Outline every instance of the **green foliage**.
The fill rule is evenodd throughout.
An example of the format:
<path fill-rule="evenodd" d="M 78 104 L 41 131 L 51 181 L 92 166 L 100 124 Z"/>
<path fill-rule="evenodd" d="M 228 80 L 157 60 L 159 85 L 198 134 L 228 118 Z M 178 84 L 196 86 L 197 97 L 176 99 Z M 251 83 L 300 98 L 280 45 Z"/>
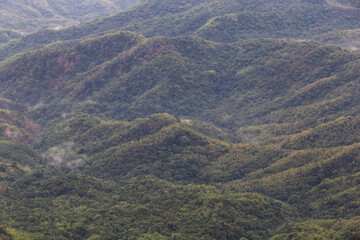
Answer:
<path fill-rule="evenodd" d="M 242 139 L 243 134 L 245 142 L 253 142 L 283 135 L 291 135 L 330 121 L 334 121 L 347 113 L 355 116 L 360 114 L 357 91 L 359 68 L 359 54 L 312 42 L 301 42 L 282 40 L 250 40 L 231 45 L 216 44 L 202 40 L 187 37 L 169 38 L 161 37 L 145 39 L 141 36 L 127 32 L 119 32 L 79 43 L 68 49 L 44 49 L 12 58 L 0 65 L 0 77 L 4 95 L 36 106 L 31 113 L 40 122 L 46 122 L 70 112 L 85 112 L 101 117 L 108 117 L 123 120 L 130 120 L 156 113 L 168 112 L 173 115 L 187 118 L 204 120 L 235 132 L 233 139 Z M 251 129 L 255 125 L 259 126 L 259 132 L 252 136 Z"/>
<path fill-rule="evenodd" d="M 359 145 L 355 144 L 350 146 L 330 149 L 314 149 L 303 151 L 296 151 L 291 154 L 277 160 L 268 167 L 254 171 L 242 179 L 232 181 L 227 185 L 232 189 L 236 189 L 239 191 L 259 192 L 287 202 L 296 205 L 301 212 L 303 216 L 333 217 L 349 217 L 358 215 L 359 200 L 357 191 L 359 186 L 358 176 L 359 168 Z"/>
<path fill-rule="evenodd" d="M 351 240 L 359 238 L 359 223 L 360 223 L 358 218 L 354 218 L 347 220 L 335 220 L 331 219 L 327 220 L 315 220 L 299 223 L 287 223 L 280 227 L 274 232 L 274 236 L 269 239 L 274 240 L 301 239 L 325 239 L 344 240 L 342 239 Z"/>
<path fill-rule="evenodd" d="M 280 40 L 250 40 L 231 45 L 216 44 L 188 37 L 168 38 L 162 37 L 147 39 L 135 34 L 121 32 L 84 42 L 64 50 L 45 49 L 27 54 L 29 67 L 35 58 L 45 62 L 55 61 L 60 56 L 70 57 L 83 54 L 82 61 L 68 72 L 56 87 L 51 87 L 57 71 L 44 74 L 41 68 L 29 74 L 50 84 L 43 88 L 42 98 L 51 102 L 33 110 L 31 114 L 49 125 L 37 147 L 44 153 L 49 162 L 59 159 L 64 172 L 73 169 L 103 179 L 119 180 L 149 174 L 177 183 L 201 183 L 212 184 L 224 182 L 232 189 L 243 192 L 259 192 L 290 203 L 301 211 L 302 216 L 333 217 L 356 216 L 359 212 L 351 210 L 358 206 L 356 190 L 357 184 L 338 189 L 337 177 L 349 181 L 358 172 L 357 116 L 359 112 L 357 88 L 359 57 L 357 53 L 309 42 L 300 42 Z M 224 136 L 220 131 L 207 128 L 200 124 L 182 121 L 166 114 L 156 115 L 131 122 L 99 121 L 103 116 L 125 120 L 168 111 L 176 116 L 188 116 L 213 122 L 230 130 L 239 129 L 234 139 L 251 140 L 253 136 L 264 144 L 269 142 L 274 144 L 265 148 L 242 145 L 233 146 L 212 138 Z M 9 64 L 21 66 L 23 56 L 18 56 L 1 65 L 2 76 L 8 76 L 13 82 L 7 79 L 4 92 L 20 79 L 29 75 L 28 71 L 7 72 Z M 30 83 L 31 94 L 16 93 L 32 102 L 40 94 Z M 327 179 L 337 182 L 325 191 L 313 191 L 326 183 Z M 106 52 L 107 46 L 120 46 L 117 53 Z M 96 46 L 94 66 L 90 67 L 93 54 L 92 46 Z M 72 115 L 67 112 L 86 112 L 90 115 Z M 333 205 L 339 206 L 334 211 L 324 210 Z M 352 117 L 339 117 L 350 112 Z M 19 80 L 19 88 L 26 89 Z M 57 72 L 64 72 L 65 65 Z"/>
<path fill-rule="evenodd" d="M 278 240 L 303 239 L 316 240 L 314 239 L 321 240 L 334 239 L 334 231 L 330 231 L 326 229 L 314 224 L 304 223 L 297 223 L 293 224 L 287 224 L 283 226 L 276 231 L 276 235 L 271 238 L 271 240 Z"/>
<path fill-rule="evenodd" d="M 149 174 L 168 180 L 180 182 L 199 182 L 202 178 L 203 168 L 216 160 L 227 151 L 229 144 L 209 137 L 200 133 L 191 128 L 191 123 L 181 123 L 175 118 L 168 114 L 155 114 L 143 119 L 137 119 L 131 122 L 117 122 L 113 121 L 103 122 L 85 115 L 76 116 L 51 127 L 43 133 L 42 140 L 38 144 L 45 152 L 49 163 L 68 165 L 75 160 L 81 161 L 79 166 L 84 172 L 97 177 L 116 180 Z"/>
<path fill-rule="evenodd" d="M 294 8 L 290 10 L 284 5 L 279 8 L 272 8 L 275 10 L 258 11 L 258 9 L 252 9 L 249 11 L 243 11 L 217 16 L 212 18 L 204 25 L 196 31 L 196 35 L 212 41 L 223 42 L 235 42 L 240 39 L 263 38 L 295 38 L 312 39 L 323 42 L 350 47 L 356 47 L 357 32 L 358 24 L 353 27 L 344 27 L 344 22 L 339 22 L 330 26 L 329 24 L 339 20 L 348 18 L 347 14 L 354 14 L 356 8 L 350 8 L 344 11 L 341 4 L 336 5 L 331 5 L 331 1 L 304 1 L 301 3 L 294 3 Z M 330 9 L 337 12 L 338 16 L 336 20 L 326 12 Z"/>
<path fill-rule="evenodd" d="M 30 103 L 38 102 L 41 98 L 43 101 L 47 99 L 46 91 L 54 88 L 63 89 L 58 93 L 63 97 L 69 93 L 70 89 L 76 86 L 71 83 L 70 79 L 76 77 L 87 78 L 80 73 L 90 72 L 91 75 L 92 68 L 99 65 L 116 56 L 120 53 L 131 48 L 142 40 L 141 36 L 127 32 L 121 32 L 119 33 L 106 35 L 99 38 L 89 39 L 76 45 L 76 46 L 70 49 L 64 49 L 60 50 L 48 48 L 42 50 L 35 53 L 29 53 L 18 57 L 8 61 L 8 64 L 14 64 L 11 68 L 17 70 L 5 73 L 1 79 L 18 79 L 18 85 L 12 84 L 10 95 L 21 97 L 27 96 L 33 99 Z M 101 87 L 102 82 L 92 83 L 90 86 Z M 32 67 L 32 69 L 27 76 L 21 75 Z M 6 62 L 0 68 L 2 70 L 7 69 Z M 70 81 L 64 86 L 63 81 Z M 80 88 L 83 83 L 80 79 Z"/>
<path fill-rule="evenodd" d="M 212 138 L 213 138 L 228 142 L 236 142 L 241 140 L 230 133 L 222 129 L 210 124 L 195 120 L 185 119 L 181 119 L 181 123 L 182 123 L 188 127 L 196 131 Z"/>
<path fill-rule="evenodd" d="M 23 114 L 18 111 L 19 110 L 23 110 L 23 108 L 18 108 L 18 106 L 10 101 L 6 101 L 1 99 L 0 102 L 0 140 L 14 140 L 22 142 L 28 144 L 32 144 L 39 135 L 41 129 L 39 125 L 32 121 Z M 11 110 L 12 109 L 18 109 L 16 110 Z"/>
<path fill-rule="evenodd" d="M 116 179 L 121 178 L 147 174 L 152 174 L 167 179 L 175 181 L 190 182 L 197 181 L 204 166 L 215 160 L 222 152 L 226 151 L 226 144 L 209 139 L 202 135 L 192 131 L 177 124 L 164 128 L 155 134 L 143 138 L 138 141 L 134 140 L 109 148 L 93 157 L 90 164 L 86 169 L 90 173 L 94 173 L 98 176 L 105 176 Z"/>
<path fill-rule="evenodd" d="M 274 1 L 256 0 L 229 1 L 217 0 L 209 1 L 189 0 L 185 2 L 181 0 L 150 0 L 141 2 L 133 7 L 102 19 L 67 29 L 42 31 L 23 38 L 0 48 L 0 61 L 12 56 L 17 53 L 39 48 L 54 42 L 83 39 L 95 35 L 124 30 L 141 33 L 148 37 L 159 36 L 172 36 L 195 35 L 204 37 L 209 40 L 228 42 L 235 42 L 241 39 L 273 37 L 280 38 L 314 39 L 328 41 L 321 35 L 336 31 L 358 29 L 359 25 L 357 5 L 337 1 L 313 0 L 304 0 L 288 1 L 278 0 Z M 62 11 L 57 23 L 51 25 L 65 25 L 64 18 L 74 10 L 77 17 L 85 12 L 77 10 L 84 5 L 88 5 L 90 9 L 86 8 L 85 13 L 109 13 L 103 9 L 110 5 L 110 1 L 102 1 L 94 8 L 94 1 L 87 1 L 69 5 L 68 1 L 61 1 L 65 7 L 60 7 Z M 42 17 L 49 25 L 49 19 Z M 49 2 L 50 7 L 56 3 Z M 74 17 L 73 22 L 79 19 Z M 55 11 L 49 10 L 50 14 Z M 112 11 L 119 9 L 115 7 Z M 340 39 L 338 43 L 344 42 Z M 12 19 L 8 17 L 7 21 Z"/>
<path fill-rule="evenodd" d="M 38 161 L 38 157 L 36 153 L 33 151 L 27 146 L 21 143 L 16 142 L 12 141 L 0 141 L 0 155 L 2 158 L 11 160 L 14 163 L 18 163 L 31 166 L 35 166 Z"/>
<path fill-rule="evenodd" d="M 88 115 L 75 116 L 50 127 L 42 136 L 43 141 L 39 143 L 50 162 L 60 158 L 65 168 L 76 169 L 95 177 L 114 180 L 129 179 L 135 176 L 140 176 L 151 174 L 163 179 L 179 183 L 201 183 L 212 184 L 225 182 L 227 186 L 234 190 L 244 192 L 259 192 L 290 203 L 300 210 L 303 216 L 332 217 L 357 216 L 359 203 L 357 194 L 359 149 L 358 143 L 347 146 L 337 147 L 342 142 L 336 142 L 324 148 L 312 148 L 304 150 L 282 149 L 276 146 L 260 147 L 242 144 L 232 145 L 215 139 L 200 133 L 195 129 L 201 129 L 198 124 L 192 125 L 191 121 L 180 121 L 168 114 L 156 114 L 145 118 L 136 120 L 131 122 L 101 121 Z M 330 124 L 341 123 L 333 126 L 343 126 L 346 121 L 352 122 L 358 118 L 345 118 Z M 331 130 L 331 133 L 342 132 Z M 73 165 L 76 160 L 78 164 Z"/>
<path fill-rule="evenodd" d="M 248 174 L 256 171 L 260 169 L 263 169 L 272 164 L 273 162 L 287 154 L 286 152 L 277 149 L 269 148 L 261 148 L 249 145 L 233 145 L 226 154 L 222 155 L 215 163 L 210 166 L 204 171 L 209 182 L 228 182 L 235 179 L 240 179 L 244 177 Z"/>
<path fill-rule="evenodd" d="M 259 239 L 268 237 L 271 229 L 281 224 L 292 212 L 286 205 L 258 194 L 235 194 L 228 192 L 223 193 L 212 187 L 201 185 L 194 185 L 178 186 L 150 176 L 133 179 L 116 185 L 82 175 L 75 174 L 44 178 L 33 178 L 17 184 L 22 191 L 13 190 L 9 193 L 8 200 L 2 201 L 1 215 L 14 220 L 8 222 L 3 220 L 2 223 L 17 229 L 25 229 L 30 233 L 43 234 L 35 239 L 47 239 L 53 235 L 58 239 L 150 239 L 238 239 L 240 235 L 250 239 Z"/>
<path fill-rule="evenodd" d="M 298 134 L 296 134 L 285 140 L 281 147 L 286 148 L 299 149 L 314 148 L 327 148 L 339 146 L 344 145 L 350 145 L 354 143 L 360 142 L 360 139 L 358 139 L 359 133 L 359 117 L 342 117 L 332 122 L 330 122 L 316 126 L 315 128 L 309 129 Z"/>
<path fill-rule="evenodd" d="M 11 228 L 4 228 L 0 227 L 0 238 L 3 240 L 29 240 L 33 239 L 37 236 L 39 236 L 38 234 L 34 234 L 32 235 L 25 232 L 21 232 L 15 229 Z"/>
<path fill-rule="evenodd" d="M 25 176 L 35 173 L 38 169 L 42 159 L 39 156 L 39 155 L 26 146 L 18 142 L 6 141 L 0 141 L 0 198 L 6 196 L 8 190 L 11 184 Z"/>

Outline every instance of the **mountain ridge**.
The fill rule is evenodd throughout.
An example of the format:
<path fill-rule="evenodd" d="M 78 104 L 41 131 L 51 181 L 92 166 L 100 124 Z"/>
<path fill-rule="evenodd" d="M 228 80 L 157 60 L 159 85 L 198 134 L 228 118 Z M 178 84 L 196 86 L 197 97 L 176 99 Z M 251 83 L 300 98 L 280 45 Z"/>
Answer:
<path fill-rule="evenodd" d="M 23 34 L 27 34 L 35 32 L 41 29 L 61 29 L 70 25 L 74 25 L 88 20 L 106 16 L 133 5 L 138 1 L 134 0 L 122 0 L 100 1 L 52 1 L 42 1 L 38 0 L 31 2 L 20 0 L 16 0 L 14 1 L 7 1 L 0 3 L 0 28 L 5 28 L 14 30 Z"/>
<path fill-rule="evenodd" d="M 112 16 L 59 31 L 42 31 L 25 37 L 19 40 L 11 42 L 0 48 L 0 61 L 17 53 L 41 47 L 54 42 L 74 40 L 78 41 L 87 37 L 125 30 L 140 33 L 147 37 L 162 36 L 176 36 L 193 35 L 200 29 L 209 26 L 212 18 L 220 19 L 227 14 L 238 14 L 245 17 L 244 23 L 240 22 L 226 23 L 217 35 L 223 37 L 229 35 L 232 42 L 253 37 L 275 37 L 306 39 L 311 39 L 315 38 L 330 43 L 334 42 L 315 36 L 338 30 L 359 29 L 359 15 L 358 8 L 350 9 L 343 8 L 333 4 L 329 4 L 324 0 L 320 4 L 315 1 L 296 1 L 290 5 L 282 1 L 275 1 L 269 2 L 258 0 L 254 2 L 248 1 L 238 2 L 229 0 L 225 3 L 218 0 L 209 2 L 205 1 L 192 1 L 185 4 L 181 1 L 161 1 L 149 0 L 140 3 L 132 8 L 120 12 Z M 258 30 L 258 19 L 262 19 L 269 26 Z M 203 32 L 201 36 L 211 40 L 217 40 Z M 290 23 L 282 23 L 281 19 L 292 19 Z M 264 11 L 271 12 L 264 19 Z M 247 16 L 253 16 L 253 25 Z M 343 38 L 341 43 L 344 47 L 346 43 Z M 212 34 L 216 33 L 216 29 L 211 29 Z M 292 31 L 298 29 L 297 34 Z M 334 17 L 335 14 L 342 17 Z M 280 24 L 284 29 L 278 27 Z M 244 30 L 241 26 L 246 26 Z M 239 24 L 240 28 L 235 26 Z"/>
<path fill-rule="evenodd" d="M 286 129 L 291 130 L 290 126 L 295 127 L 290 133 L 299 133 L 307 128 L 338 119 L 344 111 L 352 111 L 354 117 L 359 111 L 356 106 L 358 101 L 353 84 L 358 84 L 358 74 L 359 54 L 355 51 L 350 51 L 313 42 L 284 40 L 249 40 L 230 45 L 215 43 L 191 37 L 158 37 L 147 39 L 142 36 L 128 32 L 120 32 L 93 39 L 62 50 L 44 49 L 16 56 L 0 65 L 2 91 L 1 95 L 14 99 L 22 99 L 23 103 L 37 106 L 31 112 L 39 117 L 43 116 L 40 111 L 48 112 L 45 116 L 50 116 L 52 111 L 58 116 L 76 111 L 96 112 L 123 120 L 129 120 L 155 113 L 167 112 L 182 117 L 210 122 L 220 127 L 242 132 L 244 128 L 254 125 L 290 124 Z M 314 115 L 303 122 L 293 117 L 295 112 L 299 116 Z M 51 69 L 46 67 L 50 62 L 54 63 Z M 248 105 L 252 100 L 256 105 Z M 116 46 L 117 51 L 110 50 Z M 96 47 L 96 51 L 88 50 Z M 27 66 L 33 67 L 30 71 Z"/>

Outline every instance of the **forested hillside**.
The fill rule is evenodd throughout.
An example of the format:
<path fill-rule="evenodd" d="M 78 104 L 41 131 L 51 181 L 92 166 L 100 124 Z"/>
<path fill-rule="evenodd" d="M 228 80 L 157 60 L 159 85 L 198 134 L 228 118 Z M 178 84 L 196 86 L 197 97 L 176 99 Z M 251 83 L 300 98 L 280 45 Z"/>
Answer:
<path fill-rule="evenodd" d="M 129 9 L 108 17 L 70 28 L 58 31 L 51 30 L 35 33 L 4 46 L 0 46 L 0 61 L 17 53 L 38 48 L 59 41 L 78 41 L 87 37 L 122 30 L 127 30 L 143 34 L 147 37 L 163 36 L 195 35 L 209 40 L 223 42 L 235 42 L 241 39 L 258 38 L 282 38 L 313 39 L 322 40 L 327 43 L 338 44 L 342 46 L 352 46 L 355 39 L 359 40 L 359 34 L 355 31 L 350 39 L 344 37 L 334 42 L 323 34 L 334 34 L 334 31 L 347 30 L 355 30 L 360 28 L 360 22 L 359 3 L 355 1 L 317 0 L 296 0 L 290 1 L 274 0 L 270 1 L 260 0 L 247 1 L 217 0 L 205 1 L 193 0 L 189 1 L 175 0 L 146 0 Z"/>
<path fill-rule="evenodd" d="M 358 143 L 349 146 L 296 150 L 284 146 L 258 147 L 247 144 L 231 144 L 208 136 L 204 127 L 190 121 L 179 120 L 168 114 L 159 114 L 129 122 L 103 121 L 85 114 L 72 116 L 44 130 L 40 141 L 34 147 L 43 157 L 20 151 L 18 146 L 16 154 L 23 156 L 20 163 L 32 166 L 25 177 L 17 176 L 3 187 L 2 214 L 4 218 L 2 222 L 9 229 L 15 229 L 31 239 L 46 239 L 54 233 L 59 239 L 80 238 L 108 239 L 117 238 L 171 239 L 175 237 L 182 239 L 236 239 L 240 236 L 246 239 L 292 239 L 283 237 L 299 234 L 299 240 L 317 236 L 321 239 L 350 239 L 359 231 L 358 160 Z"/>
<path fill-rule="evenodd" d="M 317 43 L 288 40 L 246 40 L 230 45 L 214 43 L 193 37 L 178 37 L 174 38 L 162 37 L 147 38 L 130 32 L 119 32 L 87 40 L 68 48 L 55 49 L 48 48 L 20 55 L 0 64 L 0 83 L 3 96 L 29 105 L 31 115 L 41 123 L 71 112 L 84 112 L 119 119 L 131 120 L 151 114 L 167 112 L 176 116 L 206 121 L 232 131 L 239 140 L 243 139 L 255 143 L 265 135 L 265 138 L 294 134 L 326 122 L 333 121 L 347 113 L 356 116 L 360 113 L 358 96 L 360 53 Z"/>
<path fill-rule="evenodd" d="M 21 34 L 14 31 L 2 29 L 0 27 L 0 45 L 8 42 L 11 40 L 18 38 L 20 38 L 22 35 Z"/>
<path fill-rule="evenodd" d="M 22 1 L 0 2 L 0 44 L 0 239 L 20 240 L 55 239 L 157 239 L 292 240 L 355 240 L 360 238 L 360 71 L 359 33 L 360 25 L 359 0 L 254 0 L 226 1 L 214 0 L 146 0 L 120 12 L 137 1 L 36 1 L 31 4 Z M 44 30 L 21 37 L 17 31 L 30 32 L 39 27 L 52 28 L 77 23 L 116 12 L 115 14 L 61 30 Z"/>

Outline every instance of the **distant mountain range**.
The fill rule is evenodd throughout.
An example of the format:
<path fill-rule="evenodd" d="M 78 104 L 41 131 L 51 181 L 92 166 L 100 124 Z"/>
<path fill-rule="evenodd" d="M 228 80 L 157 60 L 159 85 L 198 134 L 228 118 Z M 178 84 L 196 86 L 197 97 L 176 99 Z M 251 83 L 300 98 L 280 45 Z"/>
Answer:
<path fill-rule="evenodd" d="M 180 0 L 148 0 L 140 3 L 131 8 L 109 17 L 59 31 L 43 31 L 25 37 L 6 46 L 0 47 L 0 61 L 19 52 L 42 47 L 53 42 L 64 41 L 77 41 L 92 36 L 122 30 L 127 30 L 143 34 L 147 37 L 160 36 L 168 36 L 191 35 L 199 36 L 209 40 L 223 42 L 235 42 L 241 39 L 258 38 L 282 38 L 313 39 L 329 43 L 356 48 L 359 37 L 360 19 L 359 3 L 351 0 L 343 1 L 330 1 L 321 0 L 317 1 L 299 0 L 289 2 L 280 0 L 266 1 L 261 0 L 249 1 L 214 0 L 210 1 L 188 1 L 184 2 Z M 335 31 L 356 30 L 350 33 L 345 31 L 334 37 Z"/>
<path fill-rule="evenodd" d="M 32 33 L 42 29 L 61 29 L 76 24 L 115 13 L 136 3 L 138 0 L 128 0 L 86 1 L 50 0 L 44 1 L 38 0 L 32 1 L 20 0 L 6 1 L 0 1 L 0 28 L 11 29 L 24 34 Z"/>

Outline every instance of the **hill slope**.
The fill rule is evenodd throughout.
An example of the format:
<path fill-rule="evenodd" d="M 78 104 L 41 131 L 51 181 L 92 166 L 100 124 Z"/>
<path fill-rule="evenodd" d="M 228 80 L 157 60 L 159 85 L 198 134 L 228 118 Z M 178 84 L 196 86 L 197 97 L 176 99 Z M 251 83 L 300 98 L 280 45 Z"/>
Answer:
<path fill-rule="evenodd" d="M 264 37 L 312 39 L 317 35 L 335 31 L 359 28 L 359 6 L 355 3 L 347 3 L 345 8 L 344 3 L 335 4 L 330 1 L 308 1 L 304 0 L 288 1 L 275 0 L 271 1 L 258 0 L 254 1 L 233 1 L 229 0 L 223 1 L 218 0 L 210 1 L 188 1 L 184 2 L 180 0 L 148 0 L 115 15 L 78 26 L 59 31 L 42 31 L 33 35 L 27 36 L 20 40 L 0 48 L 0 61 L 17 53 L 36 48 L 55 42 L 82 39 L 90 36 L 123 30 L 127 30 L 143 34 L 147 37 L 160 36 L 197 35 L 210 40 L 232 42 L 245 38 Z"/>
<path fill-rule="evenodd" d="M 59 163 L 63 168 L 75 169 L 99 178 L 117 181 L 150 174 L 169 181 L 179 183 L 202 183 L 209 184 L 224 183 L 230 189 L 240 192 L 259 192 L 290 204 L 301 212 L 302 217 L 332 218 L 355 217 L 360 214 L 357 210 L 359 205 L 357 190 L 359 186 L 359 139 L 354 139 L 345 146 L 340 142 L 320 148 L 306 148 L 306 144 L 301 144 L 305 149 L 293 149 L 285 144 L 277 146 L 256 147 L 248 144 L 230 144 L 208 136 L 196 125 L 181 122 L 167 114 L 158 114 L 130 122 L 102 122 L 87 115 L 81 115 L 68 118 L 45 131 L 39 144 L 42 148 L 45 157 L 51 166 L 56 159 L 62 159 Z M 330 137 L 335 139 L 347 134 L 340 131 L 332 132 L 338 123 L 334 123 L 332 129 L 324 127 L 315 128 L 319 136 L 333 135 Z M 357 125 L 356 121 L 349 120 L 352 124 Z M 64 149 L 64 153 L 58 153 L 59 149 Z M 337 208 L 332 208 L 331 204 L 336 204 Z M 352 128 L 347 128 L 349 132 L 353 132 Z M 289 139 L 283 142 L 288 143 Z"/>
<path fill-rule="evenodd" d="M 229 192 L 225 194 L 215 188 L 202 185 L 193 185 L 180 186 L 149 176 L 133 179 L 116 185 L 79 174 L 69 174 L 61 176 L 49 177 L 43 180 L 34 177 L 18 183 L 17 187 L 24 190 L 10 192 L 7 200 L 1 202 L 1 215 L 12 220 L 8 223 L 12 228 L 23 229 L 34 235 L 34 239 L 47 239 L 55 235 L 59 239 L 167 239 L 171 238 L 186 239 L 239 239 L 239 236 L 251 239 L 268 238 L 270 230 L 281 224 L 292 212 L 291 208 L 280 202 L 257 194 L 235 194 Z"/>
<path fill-rule="evenodd" d="M 0 98 L 0 140 L 14 140 L 25 143 L 29 145 L 33 144 L 35 140 L 36 140 L 40 133 L 41 129 L 39 125 L 32 121 L 22 113 L 25 109 L 18 104 L 5 99 Z"/>
<path fill-rule="evenodd" d="M 70 48 L 58 49 L 47 48 L 18 56 L 0 64 L 0 83 L 2 96 L 28 104 L 32 114 L 41 122 L 73 112 L 85 112 L 125 120 L 129 120 L 155 113 L 165 112 L 178 116 L 208 121 L 236 132 L 239 139 L 243 136 L 253 142 L 262 135 L 269 137 L 296 133 L 319 124 L 334 120 L 349 113 L 354 116 L 360 114 L 358 94 L 360 55 L 356 52 L 310 42 L 302 42 L 286 40 L 250 40 L 231 45 L 217 44 L 199 39 L 187 37 L 168 38 L 158 37 L 148 39 L 125 31 L 92 39 L 76 45 Z M 252 132 L 247 127 L 257 125 L 257 130 Z"/>

